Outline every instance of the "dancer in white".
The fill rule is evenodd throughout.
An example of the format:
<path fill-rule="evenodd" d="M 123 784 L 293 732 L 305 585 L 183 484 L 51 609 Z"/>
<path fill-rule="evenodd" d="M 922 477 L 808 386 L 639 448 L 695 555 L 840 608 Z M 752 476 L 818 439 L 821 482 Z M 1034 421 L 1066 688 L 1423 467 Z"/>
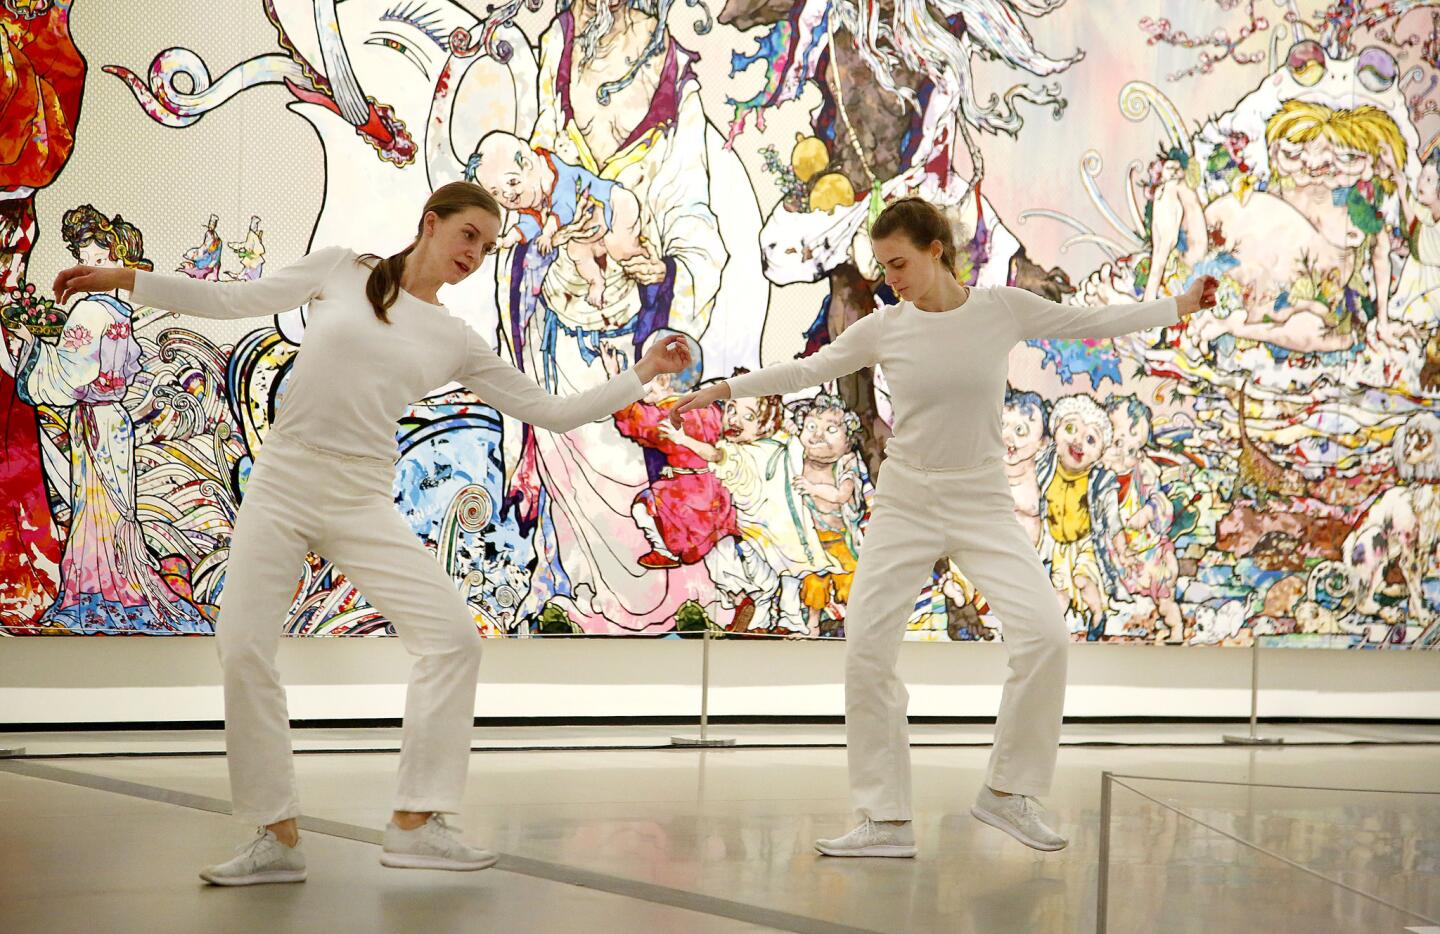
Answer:
<path fill-rule="evenodd" d="M 871 521 L 862 543 L 847 610 L 846 713 L 850 783 L 861 824 L 843 836 L 815 843 L 823 855 L 911 857 L 917 853 L 913 834 L 906 689 L 894 670 L 908 617 L 937 560 L 948 555 L 984 595 L 1001 620 L 1009 664 L 987 777 L 971 813 L 1037 850 L 1060 850 L 1067 841 L 1048 826 L 1035 798 L 1048 792 L 1055 767 L 1065 688 L 1068 633 L 1053 590 L 1028 532 L 1018 522 L 1004 469 L 1001 418 L 1009 352 L 1018 341 L 1042 338 L 1103 338 L 1170 325 L 1214 302 L 1215 281 L 1207 278 L 1179 298 L 1101 308 L 1061 306 L 1016 288 L 967 288 L 956 281 L 953 239 L 948 223 L 936 208 L 919 199 L 902 199 L 883 210 L 870 231 L 875 256 L 902 302 L 864 316 L 818 353 L 710 385 L 681 399 L 671 417 L 725 398 L 791 393 L 879 363 L 884 369 L 894 409 L 894 431 L 876 490 Z"/>
<path fill-rule="evenodd" d="M 407 694 L 397 794 L 380 861 L 390 867 L 477 870 L 495 864 L 495 854 L 464 844 L 446 818 L 460 807 L 467 771 L 481 641 L 469 606 L 392 505 L 396 423 L 410 403 L 436 388 L 457 380 L 505 414 L 557 433 L 606 417 L 640 398 L 649 378 L 688 367 L 691 358 L 683 340 L 665 341 L 610 381 L 572 397 L 553 397 L 508 363 L 437 299 L 439 288 L 466 279 L 495 248 L 501 213 L 492 196 L 472 183 L 458 182 L 438 188 L 426 202 L 414 243 L 385 260 L 330 247 L 255 281 L 224 284 L 117 268 L 74 267 L 59 274 L 53 290 L 62 303 L 72 292 L 129 290 L 137 303 L 212 318 L 274 315 L 310 302 L 307 331 L 279 412 L 251 478 L 237 519 L 216 635 L 224 677 L 226 739 L 234 815 L 261 828 L 235 858 L 202 870 L 202 879 L 221 886 L 304 881 L 306 868 L 296 821 L 301 812 L 295 785 L 285 694 L 273 661 L 306 551 L 328 557 L 394 625 L 405 649 L 416 657 Z"/>

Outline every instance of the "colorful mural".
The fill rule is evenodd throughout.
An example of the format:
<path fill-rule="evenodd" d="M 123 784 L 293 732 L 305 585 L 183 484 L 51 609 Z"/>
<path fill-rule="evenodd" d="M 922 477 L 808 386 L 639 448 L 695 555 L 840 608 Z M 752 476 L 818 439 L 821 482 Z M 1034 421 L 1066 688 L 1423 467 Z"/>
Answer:
<path fill-rule="evenodd" d="M 437 386 L 397 427 L 396 505 L 464 592 L 486 636 L 665 635 L 711 628 L 736 637 L 843 638 L 846 601 L 892 416 L 883 371 L 857 373 L 795 397 L 736 400 L 670 428 L 665 411 L 693 385 L 816 350 L 892 296 L 869 253 L 868 224 L 890 198 L 917 194 L 943 206 L 959 233 L 962 281 L 1027 288 L 1055 301 L 1094 306 L 1180 293 L 1200 274 L 1220 279 L 1220 305 L 1183 325 L 1108 341 L 1034 341 L 1015 350 L 1002 418 L 1015 510 L 1047 565 L 1075 641 L 1395 648 L 1440 645 L 1440 97 L 1440 2 L 1208 2 L 1182 14 L 1051 0 L 612 0 L 255 0 L 230 11 L 236 36 L 223 55 L 181 4 L 151 3 L 102 36 L 107 3 L 1 0 L 0 311 L 5 454 L 0 479 L 0 631 L 10 635 L 210 633 L 223 591 L 229 530 L 305 333 L 305 308 L 234 328 L 135 306 L 124 293 L 53 303 L 47 279 L 74 259 L 243 283 L 320 246 L 390 254 L 404 246 L 426 193 L 462 177 L 491 189 L 507 212 L 502 250 L 444 299 L 504 355 L 551 392 L 582 391 L 631 363 L 654 338 L 679 333 L 693 341 L 693 371 L 656 380 L 636 405 L 563 436 L 512 422 L 456 386 Z M 383 635 L 389 625 L 322 555 L 300 567 L 288 631 L 296 635 Z M 948 560 L 916 599 L 909 638 L 963 641 L 1003 639 L 1003 622 Z M 149 164 L 172 152 L 195 152 L 193 171 L 156 177 Z M 573 234 L 599 217 L 610 233 L 589 244 Z"/>

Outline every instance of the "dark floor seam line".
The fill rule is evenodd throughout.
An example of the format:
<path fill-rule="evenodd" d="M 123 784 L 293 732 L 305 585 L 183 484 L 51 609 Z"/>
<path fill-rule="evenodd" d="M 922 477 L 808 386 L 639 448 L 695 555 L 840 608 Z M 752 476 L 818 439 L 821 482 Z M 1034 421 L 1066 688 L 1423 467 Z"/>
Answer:
<path fill-rule="evenodd" d="M 1373 740 L 1378 739 L 1382 741 L 1392 741 L 1400 738 L 1392 732 L 1386 732 L 1381 729 L 1371 728 L 1367 729 L 1358 724 L 1328 725 L 1326 728 L 1340 734 L 1349 736 L 1360 737 Z"/>
<path fill-rule="evenodd" d="M 741 743 L 717 749 L 702 749 L 669 745 L 499 746 L 471 747 L 471 754 L 610 751 L 673 751 L 679 753 L 783 749 L 792 750 L 845 748 L 845 743 Z M 29 753 L 16 756 L 0 757 L 0 761 L 26 761 L 92 759 L 189 758 L 224 757 L 224 750 L 159 750 L 155 751 L 112 752 Z M 1192 742 L 1170 741 L 1143 742 L 1100 740 L 1061 741 L 1060 748 L 1238 748 L 1233 744 L 1222 741 Z M 1340 740 L 1287 740 L 1275 749 L 1351 746 L 1440 746 L 1440 740 L 1368 739 L 1357 738 Z M 294 755 L 356 755 L 399 754 L 400 747 L 379 747 L 294 749 Z M 911 748 L 975 749 L 992 747 L 994 742 L 911 742 Z"/>
<path fill-rule="evenodd" d="M 18 758 L 0 759 L 0 770 L 39 779 L 46 780 L 158 802 L 228 815 L 228 801 L 137 783 L 60 768 Z"/>
<path fill-rule="evenodd" d="M 801 934 L 884 934 L 873 930 L 826 922 L 804 916 L 609 875 L 550 862 L 500 853 L 498 869 L 549 881 L 589 888 L 620 896 Z M 0 759 L 0 771 L 51 781 L 229 816 L 229 801 L 14 759 Z M 380 846 L 383 832 L 324 818 L 300 817 L 299 826 L 304 831 Z"/>

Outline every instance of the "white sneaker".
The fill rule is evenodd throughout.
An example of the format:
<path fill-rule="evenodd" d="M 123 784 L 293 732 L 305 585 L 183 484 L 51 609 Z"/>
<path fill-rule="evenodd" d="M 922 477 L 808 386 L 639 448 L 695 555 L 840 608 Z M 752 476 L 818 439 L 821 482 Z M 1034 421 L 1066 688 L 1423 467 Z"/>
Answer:
<path fill-rule="evenodd" d="M 284 883 L 303 882 L 306 878 L 306 861 L 300 842 L 293 848 L 281 843 L 273 832 L 261 827 L 254 838 L 237 848 L 235 856 L 228 861 L 204 868 L 199 874 L 202 879 L 214 885 L 239 886 L 269 883 Z"/>
<path fill-rule="evenodd" d="M 841 837 L 817 840 L 814 846 L 822 855 L 840 857 L 875 857 L 912 858 L 917 855 L 913 828 L 910 822 L 899 824 L 879 822 L 866 818 L 856 827 Z"/>
<path fill-rule="evenodd" d="M 1026 845 L 1041 851 L 1056 851 L 1065 848 L 1068 842 L 1045 823 L 1041 806 L 1033 797 L 1016 794 L 1005 796 L 997 795 L 987 786 L 982 786 L 971 814 L 978 819 L 1009 834 Z"/>
<path fill-rule="evenodd" d="M 430 816 L 426 823 L 413 830 L 403 830 L 392 822 L 386 826 L 380 863 L 392 868 L 431 869 L 461 871 L 483 870 L 492 866 L 499 860 L 495 853 L 467 845 L 458 838 L 457 829 L 449 825 L 443 815 L 437 813 Z"/>

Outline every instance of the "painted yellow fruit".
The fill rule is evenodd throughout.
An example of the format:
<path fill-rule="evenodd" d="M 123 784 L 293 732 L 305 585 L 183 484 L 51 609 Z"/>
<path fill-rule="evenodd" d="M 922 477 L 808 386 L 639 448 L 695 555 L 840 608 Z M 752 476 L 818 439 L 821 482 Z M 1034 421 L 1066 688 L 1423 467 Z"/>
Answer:
<path fill-rule="evenodd" d="M 813 177 L 826 168 L 829 163 L 829 153 L 823 141 L 813 136 L 807 137 L 797 134 L 797 140 L 791 154 L 792 167 L 798 179 L 803 182 L 807 182 Z"/>
<path fill-rule="evenodd" d="M 837 206 L 849 206 L 855 203 L 855 192 L 848 178 L 841 173 L 830 173 L 820 177 L 814 184 L 809 197 L 809 205 L 811 210 L 830 212 Z"/>

